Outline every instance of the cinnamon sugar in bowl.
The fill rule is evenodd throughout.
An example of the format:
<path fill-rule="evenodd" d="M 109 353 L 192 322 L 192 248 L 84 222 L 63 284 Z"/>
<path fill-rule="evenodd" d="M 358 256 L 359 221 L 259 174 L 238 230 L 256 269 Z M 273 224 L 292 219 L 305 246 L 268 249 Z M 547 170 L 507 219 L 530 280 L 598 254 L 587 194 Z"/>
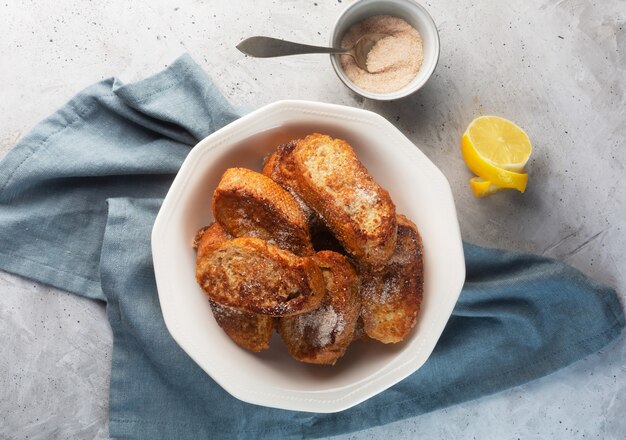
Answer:
<path fill-rule="evenodd" d="M 369 72 L 360 69 L 349 56 L 331 55 L 331 62 L 336 73 L 343 83 L 356 93 L 364 97 L 377 100 L 394 100 L 410 95 L 421 88 L 434 72 L 439 56 L 439 37 L 435 23 L 424 7 L 411 0 L 359 0 L 347 7 L 336 21 L 331 37 L 330 45 L 334 47 L 351 47 L 364 33 L 384 33 L 390 36 L 379 41 L 372 49 L 368 57 Z"/>

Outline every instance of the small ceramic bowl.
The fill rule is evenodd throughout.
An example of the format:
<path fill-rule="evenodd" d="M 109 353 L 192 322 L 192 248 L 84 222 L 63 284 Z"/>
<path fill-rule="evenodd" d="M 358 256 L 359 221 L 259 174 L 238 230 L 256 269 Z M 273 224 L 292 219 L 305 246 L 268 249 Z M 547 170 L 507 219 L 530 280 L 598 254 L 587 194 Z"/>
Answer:
<path fill-rule="evenodd" d="M 351 26 L 372 16 L 381 15 L 388 15 L 403 19 L 415 28 L 420 34 L 422 38 L 424 57 L 423 63 L 415 78 L 408 84 L 399 90 L 391 93 L 374 93 L 363 89 L 350 80 L 343 69 L 338 55 L 331 55 L 331 62 L 337 75 L 346 86 L 363 97 L 376 100 L 392 100 L 405 97 L 419 90 L 431 76 L 435 69 L 439 58 L 440 46 L 439 37 L 436 25 L 431 16 L 423 6 L 411 0 L 359 0 L 347 7 L 338 18 L 334 26 L 329 44 L 333 47 L 340 47 L 342 38 Z"/>

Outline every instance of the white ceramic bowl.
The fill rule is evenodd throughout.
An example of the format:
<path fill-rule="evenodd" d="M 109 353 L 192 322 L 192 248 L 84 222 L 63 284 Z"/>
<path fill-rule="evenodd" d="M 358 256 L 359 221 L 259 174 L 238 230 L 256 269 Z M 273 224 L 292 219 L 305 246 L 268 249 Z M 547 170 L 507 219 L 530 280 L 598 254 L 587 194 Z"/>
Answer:
<path fill-rule="evenodd" d="M 447 322 L 463 285 L 465 274 L 463 251 L 453 198 L 447 180 L 425 155 L 384 118 L 372 112 L 336 105 L 302 101 L 279 101 L 251 113 L 210 135 L 193 148 L 183 164 L 164 201 L 153 228 L 152 239 L 153 259 L 160 303 L 167 328 L 183 350 L 222 387 L 238 399 L 255 404 L 286 409 L 316 412 L 335 412 L 351 407 L 388 388 L 417 370 L 428 358 Z M 239 348 L 221 330 L 213 318 L 206 296 L 195 281 L 195 252 L 190 245 L 197 230 L 212 221 L 211 208 L 212 194 L 223 172 L 229 167 L 237 166 L 260 170 L 263 157 L 279 144 L 315 131 L 346 139 L 375 179 L 390 192 L 399 213 L 405 214 L 417 224 L 423 238 L 425 261 L 425 285 L 423 305 L 417 326 L 404 342 L 393 345 L 355 342 L 333 367 L 308 365 L 292 360 L 278 336 L 272 340 L 270 350 L 257 355 Z"/>
<path fill-rule="evenodd" d="M 422 65 L 415 78 L 408 84 L 398 91 L 384 94 L 370 92 L 358 86 L 348 78 L 341 66 L 340 56 L 331 55 L 331 63 L 336 73 L 344 84 L 358 94 L 367 98 L 378 100 L 392 100 L 405 97 L 417 91 L 428 81 L 435 69 L 438 62 L 440 50 L 440 44 L 438 32 L 436 25 L 429 13 L 424 7 L 412 0 L 359 0 L 347 7 L 338 18 L 334 26 L 330 40 L 331 47 L 341 47 L 341 40 L 351 26 L 369 17 L 379 15 L 388 15 L 404 19 L 420 33 L 422 40 L 424 57 Z"/>

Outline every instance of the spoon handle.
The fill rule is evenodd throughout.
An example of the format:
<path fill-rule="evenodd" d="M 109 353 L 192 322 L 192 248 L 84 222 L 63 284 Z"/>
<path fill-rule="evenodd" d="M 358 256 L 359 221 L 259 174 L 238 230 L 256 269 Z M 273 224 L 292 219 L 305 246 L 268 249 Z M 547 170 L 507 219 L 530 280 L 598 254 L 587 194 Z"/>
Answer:
<path fill-rule="evenodd" d="M 244 40 L 235 47 L 248 56 L 263 58 L 286 56 L 290 55 L 316 53 L 348 53 L 349 49 L 343 49 L 315 46 L 307 45 L 278 39 L 269 37 L 255 36 Z"/>

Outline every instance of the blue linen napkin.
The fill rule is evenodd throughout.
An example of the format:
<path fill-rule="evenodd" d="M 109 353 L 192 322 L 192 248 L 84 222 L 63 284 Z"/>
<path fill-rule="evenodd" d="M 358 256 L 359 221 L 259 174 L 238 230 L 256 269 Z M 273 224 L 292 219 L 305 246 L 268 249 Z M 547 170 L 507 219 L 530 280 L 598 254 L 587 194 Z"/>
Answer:
<path fill-rule="evenodd" d="M 197 141 L 239 116 L 189 56 L 182 56 L 163 72 L 137 83 L 126 85 L 112 78 L 87 88 L 28 134 L 0 161 L 0 268 L 82 296 L 105 301 L 114 337 L 109 409 L 109 431 L 112 438 L 282 438 L 323 437 L 362 429 L 417 415 L 516 386 L 552 372 L 604 347 L 625 327 L 624 313 L 613 289 L 593 281 L 567 265 L 543 257 L 464 244 L 468 277 L 454 312 L 434 352 L 422 368 L 399 384 L 355 407 L 337 414 L 314 414 L 272 409 L 244 403 L 230 396 L 209 377 L 174 343 L 163 322 L 156 290 L 150 248 L 150 232 L 161 201 L 186 154 Z"/>

